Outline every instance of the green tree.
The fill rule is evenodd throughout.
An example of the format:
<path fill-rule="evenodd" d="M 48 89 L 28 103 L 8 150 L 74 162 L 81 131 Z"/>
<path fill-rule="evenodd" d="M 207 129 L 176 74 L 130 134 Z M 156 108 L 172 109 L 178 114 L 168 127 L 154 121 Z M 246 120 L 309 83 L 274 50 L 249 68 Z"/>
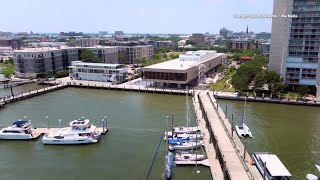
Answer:
<path fill-rule="evenodd" d="M 101 63 L 103 61 L 99 58 L 98 58 L 96 54 L 91 51 L 86 49 L 87 50 L 84 50 L 80 56 L 81 60 L 85 62 Z"/>
<path fill-rule="evenodd" d="M 306 86 L 300 86 L 296 89 L 296 93 L 297 92 L 303 97 L 310 92 L 310 89 Z"/>
<path fill-rule="evenodd" d="M 127 57 L 125 53 L 126 52 L 119 52 L 118 56 L 118 60 L 120 64 L 122 64 L 126 63 L 127 59 Z"/>

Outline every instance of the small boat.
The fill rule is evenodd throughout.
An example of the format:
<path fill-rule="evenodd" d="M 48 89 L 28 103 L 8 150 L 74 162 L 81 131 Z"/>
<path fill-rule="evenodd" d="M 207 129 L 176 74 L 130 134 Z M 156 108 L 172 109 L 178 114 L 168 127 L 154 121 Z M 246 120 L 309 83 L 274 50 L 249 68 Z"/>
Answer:
<path fill-rule="evenodd" d="M 307 180 L 319 180 L 320 178 L 317 176 L 313 174 L 307 174 L 306 176 Z M 319 172 L 320 172 L 320 166 L 316 164 L 315 165 L 316 167 Z"/>
<path fill-rule="evenodd" d="M 56 131 L 50 132 L 44 136 L 42 140 L 43 144 L 84 144 L 97 143 L 101 134 L 101 132 L 97 130 L 95 126 L 89 123 L 90 121 L 87 119 L 82 118 L 82 119 L 72 121 L 69 123 L 70 127 L 62 128 Z"/>
<path fill-rule="evenodd" d="M 291 176 L 290 172 L 289 172 L 280 160 L 276 155 L 269 152 L 255 152 L 253 155 L 253 159 L 259 171 L 263 177 L 267 180 L 281 179 L 282 180 L 290 180 Z"/>
<path fill-rule="evenodd" d="M 191 134 L 185 133 L 181 134 L 173 133 L 173 134 L 172 136 L 172 132 L 167 132 L 168 134 L 168 139 L 182 139 L 189 138 L 190 141 L 202 140 L 203 138 L 201 134 L 199 133 Z M 166 137 L 164 137 L 164 140 L 166 140 Z"/>
<path fill-rule="evenodd" d="M 206 156 L 201 154 L 187 153 L 176 153 L 175 156 L 175 161 L 200 161 L 206 159 Z"/>
<path fill-rule="evenodd" d="M 175 141 L 171 141 L 169 146 L 169 150 L 185 150 L 196 149 L 202 146 L 203 145 L 203 141 L 192 142 L 188 141 L 176 140 Z"/>
<path fill-rule="evenodd" d="M 0 128 L 0 139 L 11 140 L 28 140 L 33 139 L 33 137 L 35 133 L 34 129 L 31 124 L 31 121 L 20 120 L 13 122 L 13 125 L 6 128 Z"/>
<path fill-rule="evenodd" d="M 245 119 L 245 111 L 246 103 L 246 99 L 245 99 L 244 114 L 243 112 L 242 124 L 240 125 L 235 125 L 235 129 L 237 133 L 240 138 L 248 137 L 253 138 L 252 132 L 250 130 L 248 126 L 244 123 Z"/>
<path fill-rule="evenodd" d="M 181 126 L 177 126 L 179 127 L 174 127 L 173 129 L 173 133 L 181 134 L 188 133 L 193 133 L 200 132 L 200 130 L 198 126 L 194 127 L 189 127 Z"/>

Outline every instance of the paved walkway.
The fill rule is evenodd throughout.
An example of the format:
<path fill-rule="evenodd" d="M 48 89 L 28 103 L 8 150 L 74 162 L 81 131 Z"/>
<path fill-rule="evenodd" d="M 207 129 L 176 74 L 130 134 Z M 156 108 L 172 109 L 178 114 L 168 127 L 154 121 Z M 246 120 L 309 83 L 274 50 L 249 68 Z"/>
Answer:
<path fill-rule="evenodd" d="M 242 163 L 234 147 L 234 146 L 229 138 L 227 133 L 224 128 L 223 125 L 219 119 L 218 114 L 214 111 L 211 103 L 209 98 L 206 93 L 200 93 L 199 95 L 211 126 L 212 126 L 215 135 L 218 141 L 217 142 L 218 146 L 221 151 L 227 170 L 228 173 L 231 179 L 235 179 L 248 180 L 250 179 L 245 168 Z"/>
<path fill-rule="evenodd" d="M 196 115 L 196 118 L 198 122 L 198 124 L 203 135 L 203 139 L 205 146 L 206 153 L 209 161 L 211 173 L 213 179 L 221 180 L 225 179 L 223 178 L 223 174 L 220 163 L 219 162 L 217 158 L 216 160 L 216 153 L 213 145 L 210 141 L 210 137 L 208 129 L 206 127 L 206 123 L 204 119 L 202 117 L 202 113 L 200 109 L 199 103 L 197 95 L 193 97 L 193 104 Z"/>
<path fill-rule="evenodd" d="M 232 137 L 231 125 L 231 123 L 229 119 L 225 117 L 225 113 L 224 112 L 220 106 L 218 106 L 218 112 L 227 130 L 227 134 L 228 132 L 230 138 L 231 136 L 233 140 L 236 146 L 237 151 L 239 151 L 236 153 L 240 154 L 240 155 L 243 160 L 244 150 L 244 145 L 240 139 L 237 135 L 235 131 L 234 130 L 233 137 Z M 250 176 L 254 178 L 255 179 L 262 179 L 262 177 L 256 166 L 254 166 L 250 164 L 251 158 L 250 154 L 246 151 L 245 154 L 245 161 L 246 165 L 248 168 Z M 215 104 L 216 106 L 216 100 L 213 95 L 213 92 L 209 92 L 209 95 L 214 105 Z"/>

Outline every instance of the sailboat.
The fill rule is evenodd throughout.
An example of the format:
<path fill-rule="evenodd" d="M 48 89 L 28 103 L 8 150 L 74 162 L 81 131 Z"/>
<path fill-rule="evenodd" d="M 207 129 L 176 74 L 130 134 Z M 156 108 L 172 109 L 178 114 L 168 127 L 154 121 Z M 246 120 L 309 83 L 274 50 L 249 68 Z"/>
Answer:
<path fill-rule="evenodd" d="M 319 180 L 320 178 L 317 176 L 313 174 L 307 174 L 306 177 L 308 180 Z M 319 172 L 320 172 L 320 166 L 316 164 L 315 165 Z"/>
<path fill-rule="evenodd" d="M 242 124 L 240 125 L 235 125 L 235 128 L 237 133 L 240 138 L 248 137 L 253 138 L 252 132 L 251 132 L 249 128 L 245 123 L 244 120 L 245 122 L 245 113 L 246 103 L 246 99 L 245 97 L 244 114 L 243 112 Z"/>
<path fill-rule="evenodd" d="M 172 133 L 180 134 L 189 133 L 195 133 L 200 131 L 199 127 L 198 126 L 192 127 L 190 127 L 190 111 L 189 106 L 188 91 L 188 87 L 186 87 L 186 125 L 188 126 L 180 126 L 180 125 L 177 127 L 173 127 L 172 131 L 173 131 Z"/>

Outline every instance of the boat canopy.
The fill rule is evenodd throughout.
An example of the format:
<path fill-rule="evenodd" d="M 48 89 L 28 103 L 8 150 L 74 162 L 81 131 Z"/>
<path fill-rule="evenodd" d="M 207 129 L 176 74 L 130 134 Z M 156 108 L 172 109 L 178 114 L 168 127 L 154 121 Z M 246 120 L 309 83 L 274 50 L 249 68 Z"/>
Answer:
<path fill-rule="evenodd" d="M 169 139 L 169 143 L 172 143 L 183 144 L 183 141 L 180 139 Z"/>
<path fill-rule="evenodd" d="M 13 123 L 13 125 L 15 125 L 19 127 L 20 127 L 25 124 L 29 122 L 27 121 L 23 121 L 19 120 Z"/>
<path fill-rule="evenodd" d="M 261 159 L 263 163 L 266 163 L 267 169 L 269 172 L 271 176 L 276 177 L 282 176 L 291 177 L 291 175 L 290 173 L 283 164 L 277 156 L 273 154 L 257 154 L 257 156 Z"/>

